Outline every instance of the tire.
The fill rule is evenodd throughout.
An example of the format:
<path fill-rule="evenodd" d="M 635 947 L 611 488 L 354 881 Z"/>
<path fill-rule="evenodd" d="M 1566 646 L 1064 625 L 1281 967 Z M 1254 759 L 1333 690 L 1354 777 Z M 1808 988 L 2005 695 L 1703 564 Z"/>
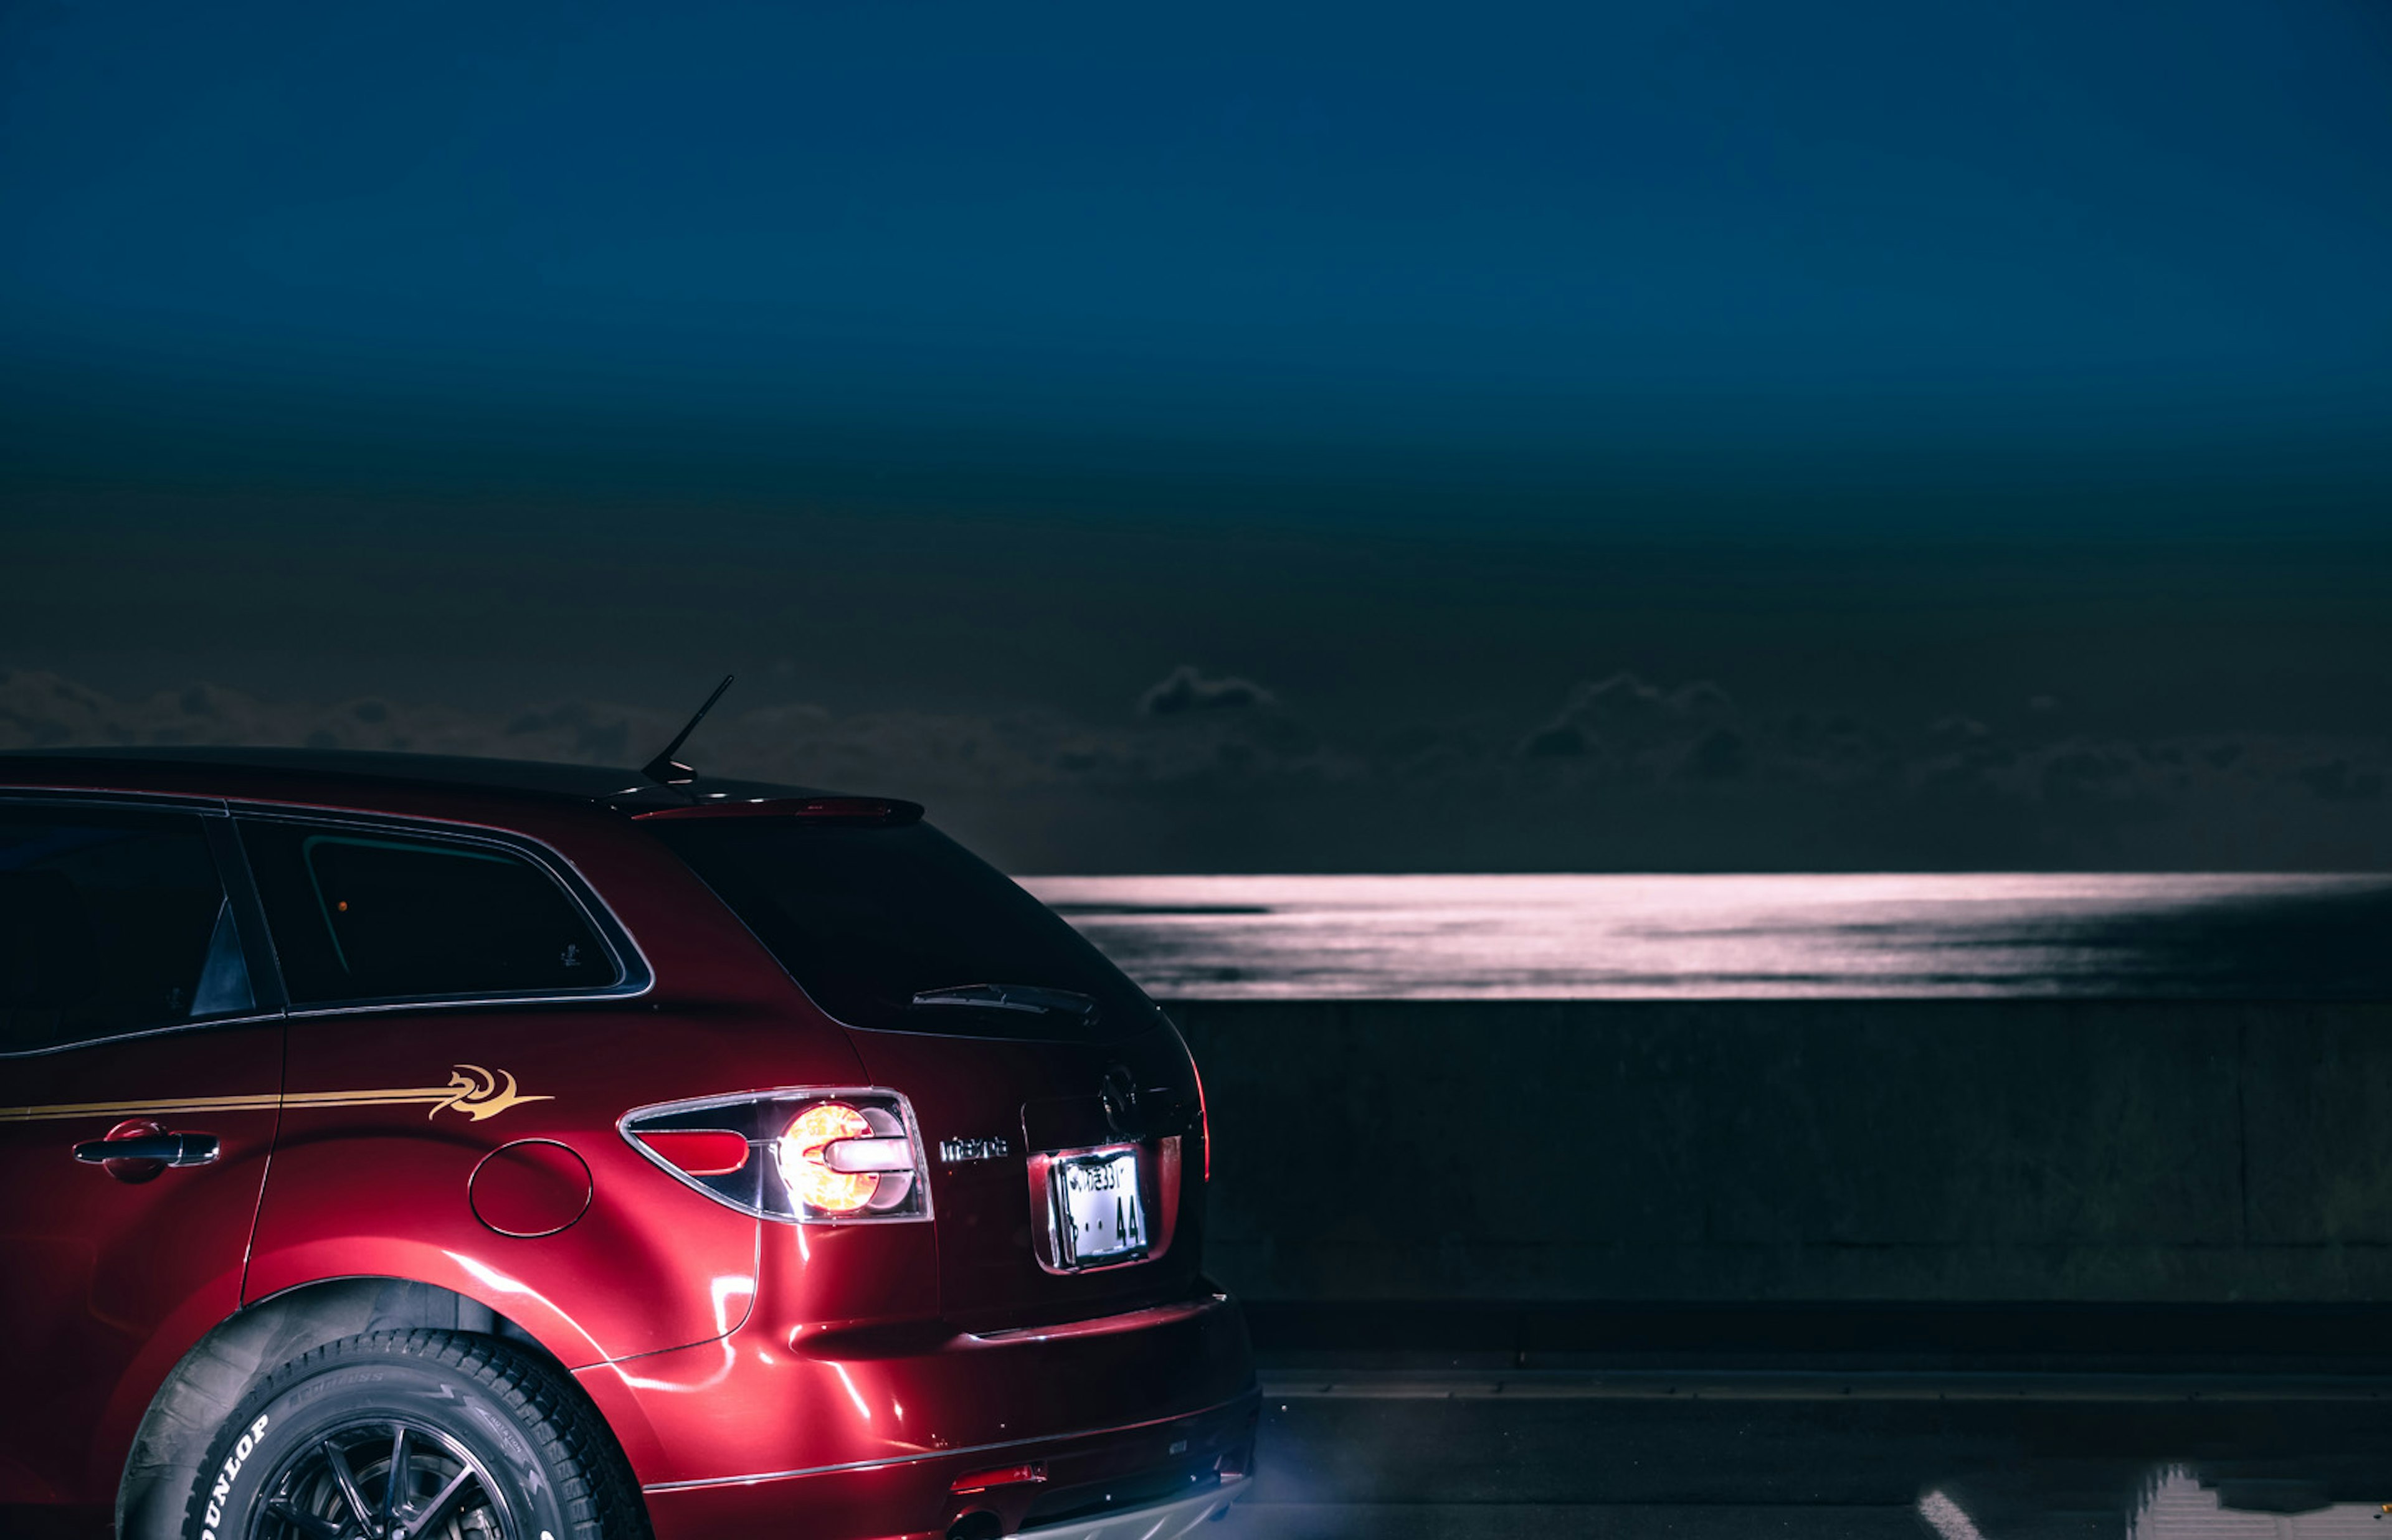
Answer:
<path fill-rule="evenodd" d="M 561 1371 L 498 1339 L 459 1332 L 419 1329 L 367 1333 L 317 1348 L 271 1373 L 252 1390 L 212 1442 L 184 1518 L 185 1540 L 648 1540 L 647 1519 L 627 1464 L 598 1416 Z M 404 1475 L 395 1513 L 383 1508 L 396 1450 L 404 1448 Z"/>

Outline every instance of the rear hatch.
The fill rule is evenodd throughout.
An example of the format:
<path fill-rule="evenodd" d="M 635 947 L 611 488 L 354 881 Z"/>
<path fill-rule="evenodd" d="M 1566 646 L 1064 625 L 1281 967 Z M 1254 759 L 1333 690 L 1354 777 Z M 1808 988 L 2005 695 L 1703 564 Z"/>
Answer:
<path fill-rule="evenodd" d="M 930 1159 L 943 1317 L 974 1332 L 1035 1326 L 1186 1297 L 1196 1287 L 1201 1262 L 1203 1133 L 1195 1072 L 1179 1035 L 1151 1002 L 1070 926 L 1014 884 L 902 808 L 874 817 L 874 803 L 841 816 L 666 818 L 649 825 L 684 858 L 774 954 L 817 1006 L 847 1028 L 875 1083 L 909 1098 Z"/>

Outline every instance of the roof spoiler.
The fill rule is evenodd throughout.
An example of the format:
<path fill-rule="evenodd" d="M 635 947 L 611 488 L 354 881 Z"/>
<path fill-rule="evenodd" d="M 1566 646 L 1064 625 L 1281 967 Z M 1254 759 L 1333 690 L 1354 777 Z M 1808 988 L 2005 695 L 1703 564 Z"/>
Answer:
<path fill-rule="evenodd" d="M 784 797 L 709 800 L 689 805 L 651 809 L 631 814 L 635 820 L 667 820 L 747 818 L 783 818 L 891 826 L 918 822 L 925 810 L 921 804 L 899 799 L 844 796 L 826 797 Z"/>

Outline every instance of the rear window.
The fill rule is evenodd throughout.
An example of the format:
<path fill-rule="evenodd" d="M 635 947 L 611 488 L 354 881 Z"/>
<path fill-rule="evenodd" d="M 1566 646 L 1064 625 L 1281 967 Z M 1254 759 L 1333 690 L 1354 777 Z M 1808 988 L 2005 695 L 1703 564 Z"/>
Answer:
<path fill-rule="evenodd" d="M 504 847 L 346 828 L 245 820 L 241 830 L 293 1003 L 557 992 L 612 987 L 620 977 L 615 957 L 595 934 L 584 912 L 545 870 Z"/>
<path fill-rule="evenodd" d="M 0 1052 L 23 1052 L 184 1022 L 250 1013 L 256 1005 L 235 923 L 199 817 L 183 814 L 0 806 Z"/>
<path fill-rule="evenodd" d="M 653 822 L 645 825 L 681 856 L 759 938 L 816 1003 L 842 1022 L 860 1027 L 984 1037 L 1104 1040 L 1153 1026 L 1156 1011 L 1140 991 L 1075 930 L 1002 874 L 926 824 L 887 826 L 760 818 Z"/>

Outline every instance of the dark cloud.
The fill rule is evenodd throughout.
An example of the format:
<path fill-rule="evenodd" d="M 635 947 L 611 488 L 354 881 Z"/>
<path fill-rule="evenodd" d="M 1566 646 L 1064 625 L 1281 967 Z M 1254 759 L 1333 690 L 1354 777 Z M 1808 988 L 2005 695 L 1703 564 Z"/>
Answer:
<path fill-rule="evenodd" d="M 1201 712 L 1246 710 L 1276 705 L 1272 692 L 1248 679 L 1232 677 L 1207 679 L 1194 666 L 1181 665 L 1142 694 L 1138 706 L 1143 716 L 1161 718 Z"/>
<path fill-rule="evenodd" d="M 1517 749 L 1522 757 L 1580 759 L 1600 757 L 1616 765 L 1667 752 L 1684 739 L 1734 712 L 1734 701 L 1716 685 L 1700 681 L 1670 692 L 1653 686 L 1632 672 L 1621 671 L 1597 681 L 1579 683 L 1552 718 L 1530 731 Z"/>
<path fill-rule="evenodd" d="M 1345 745 L 1298 718 L 1260 684 L 1181 668 L 1111 721 L 1057 712 L 838 712 L 803 702 L 718 710 L 689 746 L 695 763 L 722 773 L 919 796 L 948 824 L 1018 870 L 2069 868 L 2330 868 L 2392 864 L 2392 746 L 2379 741 L 2261 734 L 2159 737 L 2012 734 L 1968 713 L 1949 712 L 1904 733 L 1845 710 L 1754 711 L 1711 682 L 1668 687 L 1622 672 L 1580 684 L 1532 723 L 1485 718 L 1389 724 L 1369 742 Z M 271 701 L 208 683 L 121 699 L 39 670 L 0 674 L 0 747 L 240 744 L 429 752 L 629 765 L 660 745 L 681 723 L 677 713 L 579 699 L 497 713 L 375 697 L 316 704 Z"/>
<path fill-rule="evenodd" d="M 2152 763 L 2129 745 L 2071 744 L 2043 760 L 2040 769 L 2042 796 L 2047 802 L 2061 805 L 2076 802 L 2134 803 L 2150 799 L 2156 788 L 2152 783 Z"/>

